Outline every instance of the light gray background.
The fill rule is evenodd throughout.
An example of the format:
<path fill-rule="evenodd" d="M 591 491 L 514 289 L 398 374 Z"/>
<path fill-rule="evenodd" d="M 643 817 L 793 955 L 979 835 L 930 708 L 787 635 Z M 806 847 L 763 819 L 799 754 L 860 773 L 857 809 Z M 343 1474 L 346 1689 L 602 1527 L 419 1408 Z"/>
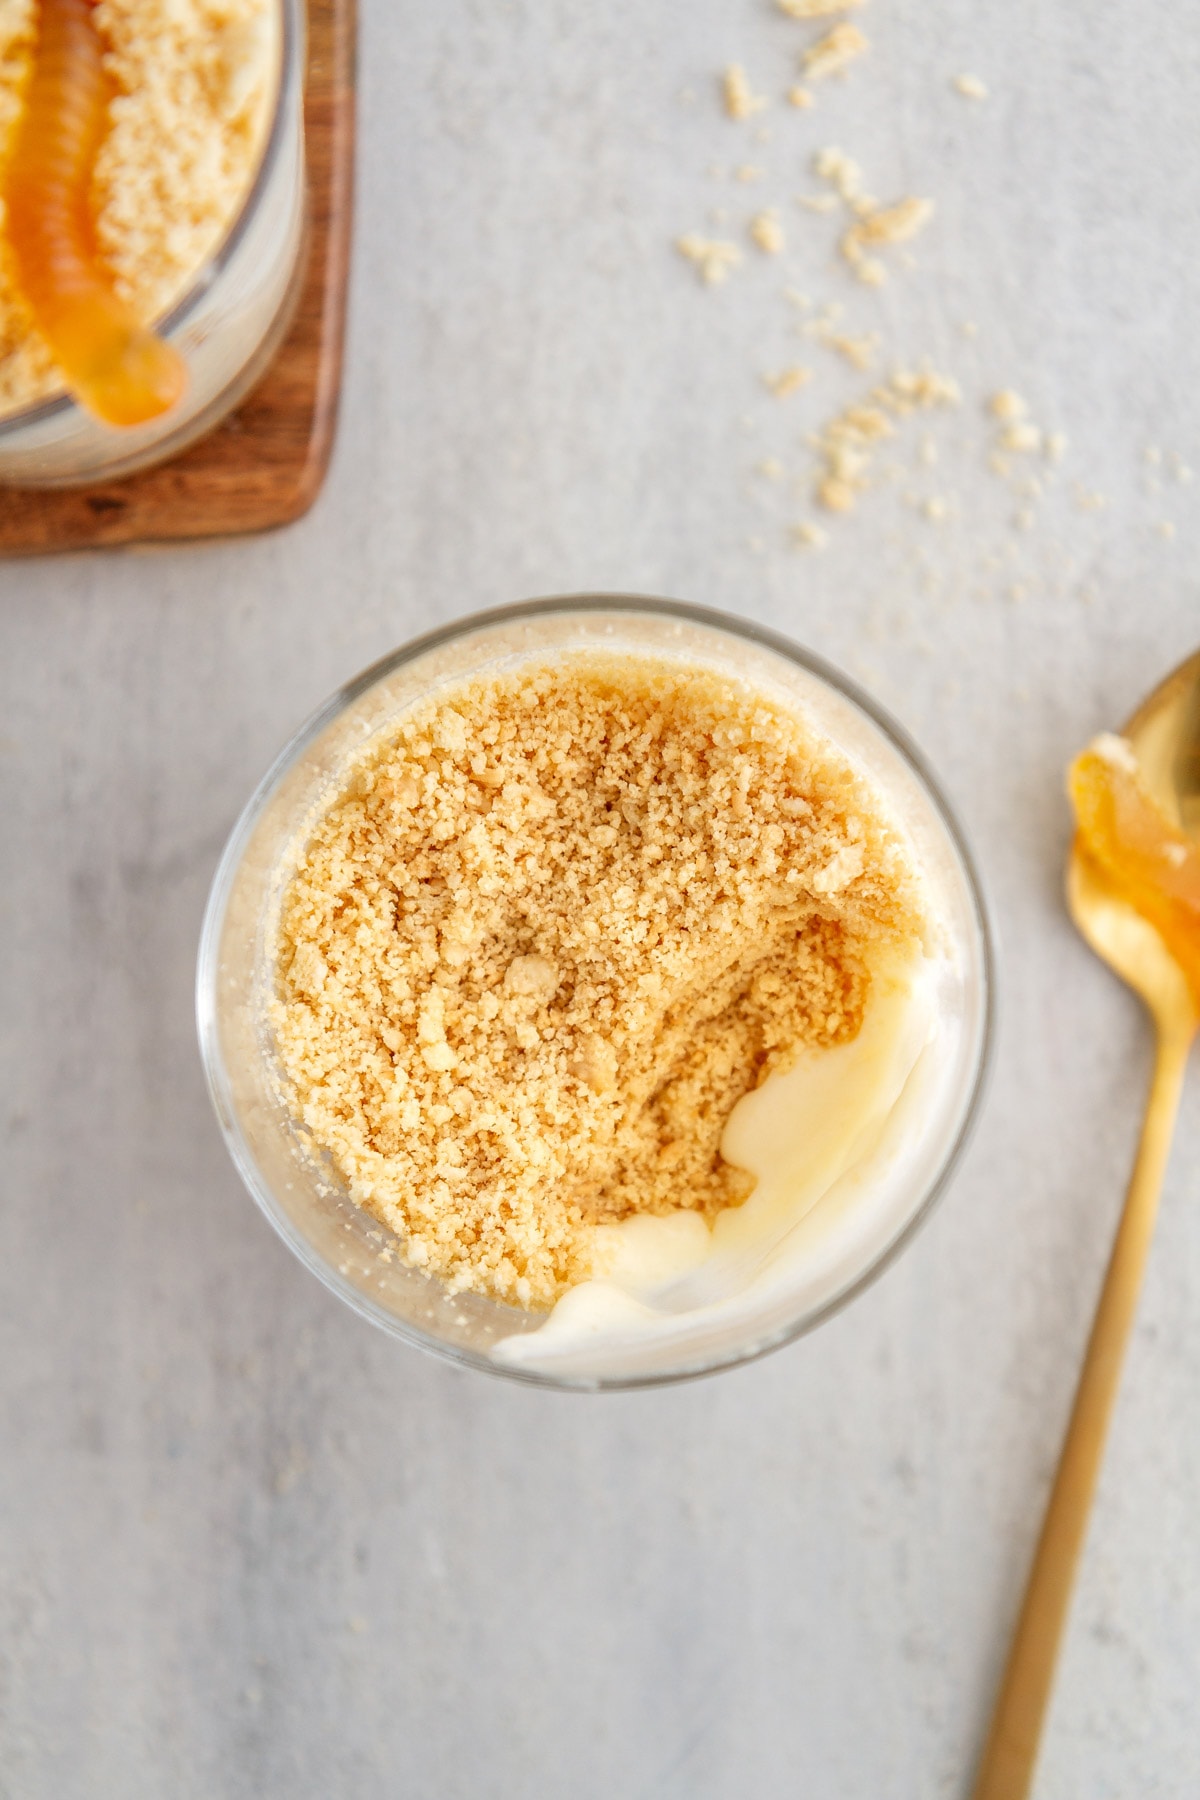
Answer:
<path fill-rule="evenodd" d="M 1167 0 L 1048 6 L 1041 0 L 875 0 L 860 16 L 873 53 L 805 115 L 779 104 L 806 31 L 760 0 L 367 0 L 362 26 L 359 206 L 342 430 L 328 487 L 300 526 L 257 542 L 0 566 L 4 1190 L 0 1242 L 0 1791 L 7 1800 L 571 1796 L 573 1800 L 918 1800 L 966 1794 L 1036 1528 L 1134 1141 L 1150 1046 L 1139 1011 L 1073 937 L 1059 902 L 1065 759 L 1200 640 L 1196 491 L 1173 479 L 1169 451 L 1200 464 L 1200 159 L 1195 156 L 1200 22 Z M 284 737 L 340 680 L 409 635 L 470 610 L 538 593 L 607 587 L 677 594 L 763 619 L 857 672 L 918 736 L 961 805 L 987 874 L 1004 942 L 1003 1029 L 989 1106 L 962 1173 L 936 1219 L 882 1283 L 816 1336 L 737 1374 L 640 1397 L 553 1397 L 464 1374 L 396 1346 L 339 1307 L 269 1234 L 227 1163 L 200 1080 L 190 1011 L 193 957 L 206 886 L 235 813 Z M 1185 1796 L 1200 1780 L 1200 1205 L 1200 1084 L 1192 1083 L 1069 1636 L 1038 1789 L 1044 1800 Z M 928 353 L 964 385 L 961 411 L 933 421 L 938 467 L 917 463 L 918 427 L 882 462 L 900 469 L 818 553 L 790 547 L 806 431 L 865 384 L 827 352 L 798 342 L 785 280 L 885 334 L 888 362 Z M 856 156 L 880 197 L 927 192 L 939 207 L 909 269 L 874 296 L 837 266 L 834 221 L 794 209 L 813 149 L 833 142 Z M 1072 447 L 1025 531 L 986 458 L 985 394 L 1010 383 Z M 784 207 L 786 267 L 753 253 L 726 288 L 706 292 L 670 246 L 687 229 L 740 237 L 753 203 Z M 735 57 L 778 103 L 750 126 L 720 116 L 714 76 Z M 776 402 L 758 378 L 800 355 L 820 371 L 805 395 Z M 769 171 L 754 188 L 708 172 L 747 160 Z M 993 96 L 973 106 L 949 86 L 970 69 Z M 935 494 L 953 515 L 936 527 L 911 502 Z M 752 472 L 767 453 L 788 463 L 781 486 Z M 1104 510 L 1081 510 L 1073 483 L 1108 497 Z"/>

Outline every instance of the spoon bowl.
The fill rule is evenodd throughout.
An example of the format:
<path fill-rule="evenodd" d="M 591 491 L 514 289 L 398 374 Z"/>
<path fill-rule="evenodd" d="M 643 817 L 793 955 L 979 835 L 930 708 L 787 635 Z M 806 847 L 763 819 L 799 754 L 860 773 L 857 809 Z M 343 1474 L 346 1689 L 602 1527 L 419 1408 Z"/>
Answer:
<path fill-rule="evenodd" d="M 1067 897 L 1072 919 L 1091 948 L 1147 1005 L 1159 1030 L 1195 1033 L 1199 1000 L 1156 929 L 1118 892 L 1112 879 L 1099 867 L 1076 834 L 1068 862 Z M 1174 669 L 1136 709 L 1121 732 L 1137 760 L 1140 776 L 1167 818 L 1194 838 L 1200 836 L 1200 655 L 1199 651 Z"/>
<path fill-rule="evenodd" d="M 1077 833 L 1067 867 L 1067 899 L 1072 918 L 1088 944 L 1144 1002 L 1155 1024 L 1157 1043 L 1155 1067 L 1137 1157 L 1082 1369 L 1064 1444 L 996 1709 L 974 1789 L 974 1800 L 1024 1800 L 1030 1792 L 1062 1634 L 1151 1238 L 1188 1056 L 1200 1021 L 1200 995 L 1155 925 L 1139 911 Z M 1137 774 L 1170 825 L 1200 840 L 1200 651 L 1175 669 L 1135 711 L 1122 733 L 1137 763 Z"/>

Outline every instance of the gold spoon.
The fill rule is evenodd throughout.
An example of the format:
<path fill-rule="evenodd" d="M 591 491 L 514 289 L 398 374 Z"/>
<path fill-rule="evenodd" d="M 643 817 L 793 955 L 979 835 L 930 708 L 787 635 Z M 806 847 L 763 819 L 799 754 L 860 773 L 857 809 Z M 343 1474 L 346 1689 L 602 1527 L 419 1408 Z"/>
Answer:
<path fill-rule="evenodd" d="M 1171 1143 L 1186 1063 L 1200 1020 L 1200 1001 L 1156 929 L 1117 892 L 1108 876 L 1075 840 L 1067 868 L 1067 897 L 1073 920 L 1090 946 L 1143 1000 L 1151 1013 L 1157 1040 L 1155 1067 L 1137 1156 L 1076 1393 L 1073 1409 L 974 1793 L 974 1800 L 1024 1800 L 1030 1791 L 1062 1633 L 1143 1274 Z M 1170 820 L 1200 841 L 1200 656 L 1198 652 L 1169 676 L 1136 711 L 1124 730 L 1147 786 Z"/>

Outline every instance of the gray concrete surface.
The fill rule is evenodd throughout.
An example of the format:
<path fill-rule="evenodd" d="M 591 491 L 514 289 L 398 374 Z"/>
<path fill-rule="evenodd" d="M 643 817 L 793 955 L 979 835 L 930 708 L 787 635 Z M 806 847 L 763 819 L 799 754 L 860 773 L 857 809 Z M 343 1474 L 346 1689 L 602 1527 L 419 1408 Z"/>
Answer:
<path fill-rule="evenodd" d="M 365 1 L 358 231 L 344 413 L 332 478 L 309 519 L 260 542 L 0 567 L 3 1207 L 0 1216 L 0 1793 L 8 1800 L 392 1799 L 919 1800 L 965 1795 L 1049 1478 L 1134 1139 L 1150 1047 L 1138 1010 L 1073 938 L 1059 903 L 1065 759 L 1200 639 L 1197 490 L 1176 478 L 1170 452 L 1200 466 L 1200 160 L 1194 155 L 1200 20 L 1165 0 L 1070 7 L 875 0 L 860 16 L 872 53 L 805 114 L 780 103 L 806 30 L 759 0 Z M 884 1281 L 816 1336 L 741 1373 L 633 1398 L 552 1397 L 466 1375 L 393 1345 L 336 1304 L 269 1234 L 228 1165 L 204 1096 L 190 1017 L 194 949 L 206 887 L 233 816 L 287 732 L 339 681 L 407 635 L 469 610 L 531 594 L 605 587 L 674 593 L 767 620 L 857 672 L 918 736 L 959 801 L 986 869 L 1004 940 L 1003 1030 L 988 1111 L 961 1175 L 936 1219 Z M 1200 1780 L 1200 1205 L 1200 1082 L 1192 1082 L 1066 1650 L 1038 1791 L 1043 1800 L 1190 1796 Z M 920 422 L 880 459 L 881 482 L 820 552 L 791 548 L 810 431 L 867 380 L 795 334 L 787 282 L 884 335 L 886 364 L 926 353 L 962 382 L 963 407 L 928 421 L 938 465 L 919 462 Z M 834 220 L 794 208 L 813 150 L 832 142 L 855 156 L 880 197 L 929 193 L 938 216 L 885 290 L 869 293 L 837 266 Z M 1012 384 L 1072 448 L 1027 504 L 987 469 L 986 394 Z M 681 230 L 735 236 L 760 202 L 782 206 L 789 250 L 706 292 L 670 247 Z M 777 104 L 748 126 L 720 116 L 714 75 L 736 57 Z M 758 378 L 800 356 L 818 371 L 806 393 L 777 402 Z M 746 161 L 768 171 L 756 186 L 708 173 Z M 989 83 L 984 105 L 952 91 L 964 70 Z M 752 472 L 772 454 L 790 471 L 780 484 Z M 914 503 L 945 499 L 940 526 Z"/>

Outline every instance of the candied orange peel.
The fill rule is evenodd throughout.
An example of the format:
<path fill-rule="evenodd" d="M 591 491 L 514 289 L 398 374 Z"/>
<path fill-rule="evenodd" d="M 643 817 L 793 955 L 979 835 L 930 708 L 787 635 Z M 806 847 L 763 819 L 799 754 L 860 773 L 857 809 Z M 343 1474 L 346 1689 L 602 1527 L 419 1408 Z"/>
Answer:
<path fill-rule="evenodd" d="M 1200 998 L 1200 847 L 1170 820 L 1142 778 L 1132 747 L 1121 737 L 1106 735 L 1096 739 L 1072 762 L 1067 783 L 1076 814 L 1081 847 L 1121 894 L 1158 932 Z"/>
<path fill-rule="evenodd" d="M 16 279 L 34 319 L 75 398 L 99 419 L 115 426 L 135 426 L 162 415 L 181 397 L 187 382 L 186 363 L 177 351 L 145 327 L 118 294 L 99 256 L 89 197 L 96 156 L 107 127 L 109 91 L 103 60 L 103 45 L 93 19 L 91 0 L 40 0 L 37 51 L 3 184 L 6 215 L 5 229 Z"/>

